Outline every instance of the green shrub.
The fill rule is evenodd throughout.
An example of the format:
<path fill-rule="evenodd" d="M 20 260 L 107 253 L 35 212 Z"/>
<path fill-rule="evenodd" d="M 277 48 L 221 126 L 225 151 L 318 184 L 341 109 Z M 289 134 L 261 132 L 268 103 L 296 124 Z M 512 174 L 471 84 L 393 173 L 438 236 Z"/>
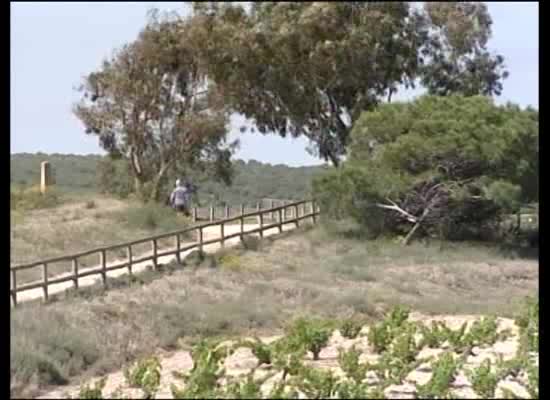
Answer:
<path fill-rule="evenodd" d="M 119 219 L 133 229 L 148 230 L 174 230 L 184 228 L 188 222 L 178 217 L 175 211 L 168 207 L 153 203 L 148 203 L 144 205 L 134 206 L 123 213 L 119 214 Z"/>
<path fill-rule="evenodd" d="M 49 188 L 43 195 L 40 191 L 39 187 L 30 187 L 32 188 L 25 189 L 21 188 L 17 190 L 10 190 L 10 209 L 15 210 L 29 210 L 50 208 L 58 206 L 62 203 L 61 199 L 58 193 L 55 189 Z"/>
<path fill-rule="evenodd" d="M 449 351 L 443 354 L 436 360 L 432 364 L 433 373 L 429 381 L 423 385 L 417 385 L 417 396 L 420 398 L 439 399 L 448 397 L 450 393 L 450 387 L 458 371 L 459 365 L 459 361 L 457 361 Z"/>
<path fill-rule="evenodd" d="M 319 355 L 322 349 L 327 346 L 332 331 L 327 327 L 325 323 L 319 320 L 310 320 L 303 318 L 299 318 L 292 323 L 288 330 L 289 335 L 295 338 L 298 342 L 303 344 L 308 351 L 312 352 L 314 361 L 319 359 Z"/>
<path fill-rule="evenodd" d="M 495 398 L 495 392 L 499 379 L 498 374 L 492 371 L 491 370 L 491 359 L 485 359 L 480 366 L 470 371 L 467 371 L 467 376 L 471 383 L 475 393 L 482 398 L 486 399 Z"/>
<path fill-rule="evenodd" d="M 338 362 L 340 367 L 347 377 L 351 379 L 358 384 L 362 382 L 365 377 L 368 370 L 372 368 L 372 366 L 368 364 L 360 364 L 359 360 L 361 353 L 353 346 L 346 351 L 339 349 Z"/>
<path fill-rule="evenodd" d="M 539 347 L 539 304 L 538 299 L 527 298 L 521 314 L 516 317 L 515 321 L 520 330 L 520 343 L 521 351 L 538 351 Z"/>
<path fill-rule="evenodd" d="M 301 392 L 305 394 L 308 399 L 323 399 L 333 398 L 336 390 L 338 381 L 333 372 L 310 367 L 305 367 L 301 369 L 299 374 L 294 378 L 294 386 Z"/>
<path fill-rule="evenodd" d="M 255 357 L 258 359 L 258 367 L 264 364 L 267 365 L 271 365 L 273 356 L 273 346 L 263 343 L 259 338 L 254 338 L 254 340 L 244 340 L 237 343 L 236 347 L 245 347 L 250 348 Z"/>
<path fill-rule="evenodd" d="M 340 331 L 343 337 L 350 339 L 355 339 L 361 331 L 363 325 L 364 325 L 363 321 L 351 318 L 344 321 L 340 327 Z"/>
<path fill-rule="evenodd" d="M 155 393 L 157 392 L 160 385 L 161 371 L 161 365 L 159 359 L 156 357 L 151 357 L 137 361 L 132 367 L 124 369 L 124 374 L 128 384 L 132 387 L 138 387 L 142 389 L 146 398 L 154 398 Z"/>
<path fill-rule="evenodd" d="M 520 204 L 538 199 L 538 111 L 521 109 L 511 104 L 501 106 L 485 96 L 444 96 L 424 95 L 412 102 L 382 104 L 374 110 L 366 111 L 354 122 L 348 151 L 350 155 L 339 168 L 329 170 L 315 179 L 313 183 L 314 194 L 329 219 L 340 220 L 350 216 L 372 236 L 389 235 L 396 237 L 408 235 L 417 221 L 416 217 L 423 215 L 421 229 L 414 234 L 455 240 L 478 239 L 494 239 L 498 232 L 498 222 L 503 215 L 517 210 Z"/>
<path fill-rule="evenodd" d="M 79 391 L 78 399 L 103 399 L 103 390 L 106 384 L 106 378 L 103 378 L 97 381 L 96 381 L 94 385 L 90 386 L 87 384 L 81 387 Z"/>

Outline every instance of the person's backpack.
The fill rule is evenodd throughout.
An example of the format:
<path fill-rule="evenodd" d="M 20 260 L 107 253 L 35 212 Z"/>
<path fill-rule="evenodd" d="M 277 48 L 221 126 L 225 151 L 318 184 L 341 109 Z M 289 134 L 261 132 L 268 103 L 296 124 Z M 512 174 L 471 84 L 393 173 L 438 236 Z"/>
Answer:
<path fill-rule="evenodd" d="M 187 201 L 187 191 L 183 188 L 179 187 L 175 189 L 174 196 L 174 204 L 175 206 L 179 206 L 186 205 Z"/>

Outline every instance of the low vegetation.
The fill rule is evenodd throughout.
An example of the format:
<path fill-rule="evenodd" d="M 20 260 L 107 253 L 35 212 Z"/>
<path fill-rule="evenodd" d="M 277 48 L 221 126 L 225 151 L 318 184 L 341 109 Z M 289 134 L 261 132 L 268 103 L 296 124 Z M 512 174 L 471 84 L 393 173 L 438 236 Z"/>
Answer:
<path fill-rule="evenodd" d="M 136 201 L 122 201 L 95 195 L 93 199 L 76 199 L 66 200 L 64 195 L 56 196 L 55 192 L 48 192 L 45 196 L 33 193 L 29 195 L 25 194 L 25 199 L 17 204 L 28 204 L 32 201 L 34 205 L 30 208 L 12 207 L 10 214 L 12 220 L 10 250 L 11 264 L 25 263 L 87 250 L 104 245 L 111 245 L 183 228 L 191 224 L 190 219 L 175 214 L 170 208 L 155 204 L 142 204 Z M 20 283 L 41 279 L 40 269 L 20 271 L 17 277 Z M 51 264 L 49 273 L 55 275 L 71 270 L 71 262 Z M 81 259 L 84 267 L 98 264 L 97 255 Z M 48 204 L 54 202 L 64 201 L 60 205 L 44 208 L 37 208 L 36 204 Z M 114 258 L 125 258 L 127 254 L 109 253 L 108 260 Z M 160 241 L 159 246 L 173 246 L 173 241 L 167 243 Z M 136 247 L 136 252 L 150 250 L 146 245 L 143 249 Z"/>
<path fill-rule="evenodd" d="M 538 354 L 520 346 L 505 362 L 501 358 L 494 364 L 490 358 L 484 358 L 478 365 L 471 361 L 472 353 L 450 348 L 429 356 L 421 356 L 425 336 L 414 337 L 415 332 L 425 332 L 425 324 L 421 321 L 409 319 L 409 311 L 398 306 L 388 313 L 381 323 L 391 334 L 388 347 L 381 351 L 376 361 L 361 361 L 363 352 L 354 345 L 346 349 L 340 346 L 336 365 L 331 370 L 315 363 L 315 351 L 311 361 L 306 354 L 312 350 L 327 348 L 328 340 L 316 341 L 317 335 L 308 335 L 303 332 L 319 332 L 319 320 L 302 318 L 290 324 L 287 334 L 268 345 L 257 339 L 254 345 L 268 347 L 274 362 L 262 362 L 259 353 L 253 352 L 258 361 L 257 366 L 239 375 L 228 374 L 226 360 L 242 347 L 248 345 L 246 341 L 202 340 L 191 348 L 192 369 L 173 373 L 174 378 L 182 382 L 169 385 L 174 399 L 195 398 L 339 398 L 387 398 L 389 391 L 404 390 L 405 381 L 412 382 L 415 398 L 437 399 L 448 398 L 462 398 L 466 393 L 455 382 L 459 374 L 465 374 L 472 391 L 467 397 L 490 398 L 501 397 L 516 398 L 520 395 L 505 384 L 513 375 L 522 389 L 522 396 L 526 391 L 530 398 L 538 398 Z M 161 364 L 154 356 L 135 363 L 132 372 L 126 373 L 126 384 L 131 387 L 140 387 L 144 398 L 154 398 L 160 387 Z M 469 336 L 476 325 L 487 326 L 486 334 L 477 341 L 478 348 L 490 348 L 494 343 L 493 338 L 498 336 L 498 326 L 478 320 L 465 332 Z M 539 303 L 530 298 L 517 320 L 528 321 L 530 326 L 538 325 L 535 315 Z M 430 370 L 430 377 L 423 384 L 413 377 L 415 371 L 422 363 Z M 445 323 L 441 322 L 445 334 L 443 340 L 452 341 L 453 331 Z M 520 342 L 527 335 L 527 331 L 520 328 L 519 335 Z M 86 390 L 97 395 L 97 390 L 83 386 L 80 393 Z M 370 326 L 363 326 L 364 330 L 374 329 Z M 324 326 L 330 325 L 331 321 L 325 321 Z M 372 346 L 369 335 L 368 345 Z"/>
<path fill-rule="evenodd" d="M 49 305 L 25 304 L 11 312 L 11 353 L 12 395 L 31 395 L 47 385 L 63 385 L 120 368 L 129 363 L 154 354 L 157 349 L 175 350 L 180 339 L 187 344 L 195 343 L 198 339 L 239 337 L 243 335 L 262 336 L 283 332 L 288 320 L 297 322 L 287 333 L 309 343 L 308 354 L 322 354 L 328 332 L 338 328 L 347 336 L 362 335 L 361 327 L 378 321 L 383 312 L 393 305 L 405 304 L 416 311 L 437 314 L 494 314 L 512 317 L 519 308 L 521 299 L 538 291 L 538 266 L 536 260 L 522 259 L 516 254 L 485 245 L 417 242 L 405 248 L 389 240 L 365 241 L 343 231 L 337 236 L 323 228 L 310 229 L 306 225 L 296 233 L 285 233 L 276 240 L 269 237 L 254 243 L 254 249 L 246 250 L 245 245 L 213 255 L 190 256 L 184 265 L 165 265 L 161 272 L 149 271 L 129 279 L 125 277 L 109 280 L 109 291 L 99 285 L 52 297 Z M 373 343 L 380 343 L 380 352 L 395 351 L 401 354 L 412 354 L 417 351 L 401 333 L 407 333 L 406 311 L 393 311 L 379 339 L 373 339 Z M 287 375 L 296 369 L 298 359 L 279 357 L 286 351 L 290 354 L 297 350 L 293 341 L 264 346 L 252 341 L 247 345 L 257 355 L 258 363 L 288 370 Z M 388 358 L 387 379 L 396 379 L 415 363 L 396 365 Z M 481 324 L 476 337 L 487 338 L 494 324 L 488 319 Z M 517 323 L 525 328 L 527 338 L 538 337 L 530 318 Z M 232 386 L 236 391 L 257 385 L 251 377 L 247 384 L 240 381 Z M 314 325 L 298 318 L 305 315 L 317 315 Z M 428 344 L 437 345 L 444 338 L 428 339 L 429 335 L 422 332 Z M 536 340 L 529 339 L 524 346 L 532 348 Z M 388 337 L 400 344 L 393 350 Z M 319 378 L 312 373 L 305 382 Z M 439 327 L 443 335 L 454 335 Z M 349 385 L 350 393 L 360 389 Z"/>

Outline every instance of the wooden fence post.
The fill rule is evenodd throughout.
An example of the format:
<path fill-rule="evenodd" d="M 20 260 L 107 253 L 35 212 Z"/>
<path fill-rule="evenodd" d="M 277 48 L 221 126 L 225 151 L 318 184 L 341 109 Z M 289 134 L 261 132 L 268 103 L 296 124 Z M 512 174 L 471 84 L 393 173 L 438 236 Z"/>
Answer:
<path fill-rule="evenodd" d="M 244 229 L 244 216 L 243 218 L 244 212 L 244 204 L 241 204 L 241 210 L 240 227 L 240 237 L 241 243 L 244 239 L 243 240 L 244 234 L 243 236 Z"/>
<path fill-rule="evenodd" d="M 12 303 L 13 301 L 13 306 L 16 307 L 17 305 L 17 287 L 16 274 L 16 270 L 11 270 L 11 284 L 10 284 Z"/>
<path fill-rule="evenodd" d="M 132 274 L 132 266 L 133 262 L 132 257 L 132 248 L 130 244 L 127 249 L 128 263 L 128 272 L 130 277 Z"/>
<path fill-rule="evenodd" d="M 43 264 L 42 265 L 42 270 L 43 290 L 43 302 L 47 302 L 48 300 L 48 270 L 47 266 L 49 266 L 45 263 Z"/>
<path fill-rule="evenodd" d="M 181 253 L 180 255 L 181 242 L 179 233 L 177 233 L 176 236 L 176 251 L 177 249 L 176 258 L 178 264 L 181 264 Z"/>
<path fill-rule="evenodd" d="M 106 252 L 105 250 L 101 250 L 100 255 L 100 261 L 102 269 L 101 275 L 102 277 L 103 284 L 105 287 L 107 283 L 106 268 Z"/>
<path fill-rule="evenodd" d="M 225 239 L 224 224 L 223 219 L 220 225 L 221 241 L 221 247 L 224 247 L 225 245 Z"/>
<path fill-rule="evenodd" d="M 231 206 L 227 205 L 225 207 L 225 217 L 226 219 L 230 218 L 230 207 Z"/>
<path fill-rule="evenodd" d="M 211 223 L 212 221 L 213 223 L 215 214 L 215 210 L 212 204 L 210 207 L 210 214 L 209 219 Z"/>
<path fill-rule="evenodd" d="M 271 200 L 270 203 L 270 207 L 272 210 L 275 206 L 274 204 L 274 200 Z M 271 211 L 270 216 L 271 221 L 273 221 L 274 217 L 274 215 L 273 211 Z"/>
<path fill-rule="evenodd" d="M 77 290 L 78 290 L 79 286 L 78 275 L 79 274 L 78 269 L 79 271 L 78 264 L 78 258 L 74 258 L 72 261 L 72 269 L 73 281 L 74 289 Z"/>
<path fill-rule="evenodd" d="M 256 206 L 256 210 L 258 213 L 261 209 L 261 202 L 257 202 Z M 257 223 L 260 224 L 260 217 L 258 214 L 257 219 Z"/>
<path fill-rule="evenodd" d="M 203 252 L 203 228 L 201 227 L 198 228 L 199 234 L 199 248 L 200 252 Z"/>
<path fill-rule="evenodd" d="M 197 207 L 193 207 L 193 222 L 197 222 L 198 218 L 198 212 Z"/>
<path fill-rule="evenodd" d="M 259 217 L 259 221 L 260 229 L 259 234 L 260 238 L 263 238 L 263 221 L 264 217 L 263 212 L 260 212 Z"/>
<path fill-rule="evenodd" d="M 294 208 L 294 215 L 296 228 L 300 227 L 299 226 L 299 220 L 298 205 L 295 205 Z"/>
<path fill-rule="evenodd" d="M 155 271 L 158 267 L 157 252 L 158 254 L 158 244 L 156 239 L 153 239 L 152 241 L 153 259 L 153 267 Z"/>
<path fill-rule="evenodd" d="M 283 209 L 279 209 L 278 212 L 278 220 L 279 226 L 278 224 L 279 230 L 279 232 L 282 233 L 283 231 L 283 221 Z"/>
<path fill-rule="evenodd" d="M 316 202 L 314 199 L 312 202 L 312 220 L 315 225 L 316 221 L 316 211 L 317 213 L 316 206 Z"/>

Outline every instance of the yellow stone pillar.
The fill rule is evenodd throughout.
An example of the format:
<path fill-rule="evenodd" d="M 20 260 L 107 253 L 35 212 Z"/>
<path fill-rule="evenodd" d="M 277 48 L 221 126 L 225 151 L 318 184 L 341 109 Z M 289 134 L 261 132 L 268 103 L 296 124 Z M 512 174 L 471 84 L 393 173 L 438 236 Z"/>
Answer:
<path fill-rule="evenodd" d="M 41 177 L 40 190 L 43 195 L 46 192 L 48 187 L 52 185 L 54 182 L 52 170 L 52 168 L 49 162 L 45 161 L 41 163 Z"/>

